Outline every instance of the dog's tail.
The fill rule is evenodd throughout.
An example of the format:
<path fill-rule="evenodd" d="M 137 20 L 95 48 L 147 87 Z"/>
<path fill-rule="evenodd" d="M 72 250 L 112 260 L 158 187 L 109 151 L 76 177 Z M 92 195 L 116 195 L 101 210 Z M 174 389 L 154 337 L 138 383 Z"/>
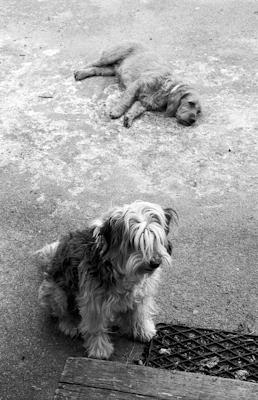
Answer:
<path fill-rule="evenodd" d="M 36 255 L 42 267 L 46 267 L 51 261 L 53 258 L 55 254 L 57 249 L 60 242 L 58 241 L 48 244 L 39 250 L 34 253 L 34 255 Z"/>

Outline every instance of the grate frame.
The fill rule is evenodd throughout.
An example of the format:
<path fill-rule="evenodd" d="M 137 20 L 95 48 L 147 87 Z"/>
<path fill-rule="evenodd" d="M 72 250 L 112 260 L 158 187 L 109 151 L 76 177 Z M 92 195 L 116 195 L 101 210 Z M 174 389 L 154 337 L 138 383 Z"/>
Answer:
<path fill-rule="evenodd" d="M 236 332 L 189 327 L 182 325 L 177 325 L 161 323 L 156 326 L 158 332 L 155 336 L 145 347 L 143 353 L 143 364 L 150 367 L 201 373 L 209 375 L 233 379 L 238 379 L 258 383 L 258 336 Z"/>

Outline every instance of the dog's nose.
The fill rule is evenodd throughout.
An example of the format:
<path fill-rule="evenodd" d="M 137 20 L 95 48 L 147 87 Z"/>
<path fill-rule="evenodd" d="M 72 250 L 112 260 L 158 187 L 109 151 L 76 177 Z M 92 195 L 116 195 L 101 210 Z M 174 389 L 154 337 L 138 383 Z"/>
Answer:
<path fill-rule="evenodd" d="M 159 257 L 154 257 L 156 258 L 152 258 L 150 261 L 150 267 L 153 269 L 155 269 L 159 267 L 161 263 L 161 258 Z"/>
<path fill-rule="evenodd" d="M 192 125 L 196 120 L 196 116 L 193 114 L 190 115 L 188 120 L 190 125 Z"/>

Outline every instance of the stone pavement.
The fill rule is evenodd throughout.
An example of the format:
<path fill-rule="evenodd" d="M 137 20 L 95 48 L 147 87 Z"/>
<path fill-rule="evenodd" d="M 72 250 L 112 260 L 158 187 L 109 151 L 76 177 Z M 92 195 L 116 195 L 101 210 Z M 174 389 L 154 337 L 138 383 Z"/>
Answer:
<path fill-rule="evenodd" d="M 0 152 L 1 156 L 0 227 L 0 298 L 0 400 L 51 400 L 67 356 L 84 356 L 82 342 L 64 337 L 38 307 L 37 292 L 41 275 L 32 253 L 46 243 L 55 240 L 59 234 L 69 229 L 78 228 L 113 205 L 143 199 L 176 208 L 180 217 L 179 227 L 174 233 L 173 269 L 165 271 L 158 298 L 160 312 L 157 320 L 178 322 L 190 325 L 223 329 L 241 329 L 258 333 L 257 284 L 258 203 L 257 92 L 258 64 L 257 49 L 258 6 L 255 0 L 202 1 L 100 0 L 40 0 L 8 1 L 0 0 L 0 64 Z M 158 113 L 148 113 L 135 122 L 131 129 L 123 128 L 121 121 L 110 120 L 107 113 L 112 103 L 119 99 L 121 92 L 114 78 L 99 78 L 78 82 L 73 80 L 73 70 L 80 68 L 106 46 L 126 40 L 135 40 L 149 45 L 168 58 L 176 76 L 195 85 L 201 94 L 204 116 L 194 127 L 184 127 Z M 136 345 L 120 340 L 113 358 L 126 361 L 135 357 Z"/>

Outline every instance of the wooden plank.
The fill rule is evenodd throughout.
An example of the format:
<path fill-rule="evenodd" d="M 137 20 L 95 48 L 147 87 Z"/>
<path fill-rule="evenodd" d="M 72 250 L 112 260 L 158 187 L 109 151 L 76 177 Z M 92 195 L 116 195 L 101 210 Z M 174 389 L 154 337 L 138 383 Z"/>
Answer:
<path fill-rule="evenodd" d="M 56 393 L 55 400 L 76 400 L 87 399 L 91 400 L 100 399 L 121 399 L 126 400 L 137 399 L 137 395 L 146 400 L 152 399 L 167 400 L 258 400 L 258 384 L 236 380 L 212 377 L 205 375 L 188 373 L 177 371 L 170 371 L 108 361 L 96 360 L 84 358 L 68 358 L 60 382 L 59 387 Z"/>
<path fill-rule="evenodd" d="M 92 387 L 87 387 L 79 385 L 60 384 L 58 389 L 56 391 L 55 400 L 99 400 L 130 400 L 134 399 L 139 400 L 153 400 L 153 397 L 138 394 L 126 393 L 128 392 L 115 391 L 107 389 L 103 389 Z"/>

